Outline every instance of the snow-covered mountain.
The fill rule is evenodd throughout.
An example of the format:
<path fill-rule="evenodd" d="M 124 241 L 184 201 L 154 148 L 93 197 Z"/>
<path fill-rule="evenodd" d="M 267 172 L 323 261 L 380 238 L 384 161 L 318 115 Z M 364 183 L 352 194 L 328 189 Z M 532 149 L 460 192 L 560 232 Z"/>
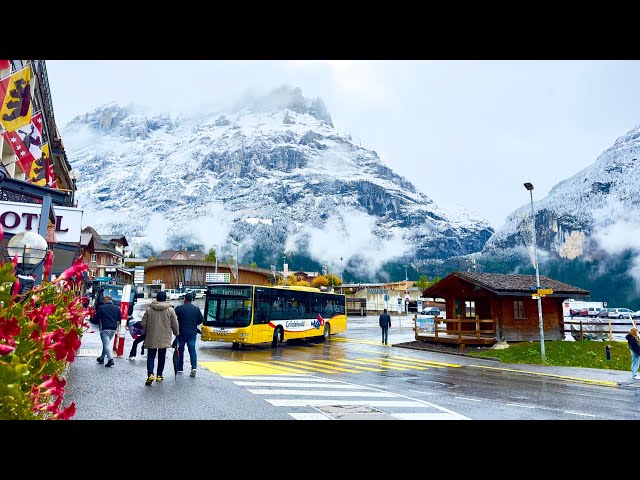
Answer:
<path fill-rule="evenodd" d="M 377 274 L 388 262 L 400 262 L 418 268 L 455 256 L 479 252 L 493 232 L 489 222 L 465 211 L 450 212 L 438 206 L 404 178 L 394 173 L 375 153 L 354 143 L 349 135 L 336 130 L 322 99 L 306 100 L 299 89 L 284 86 L 261 98 L 247 97 L 231 111 L 189 116 L 152 115 L 132 106 L 106 105 L 74 119 L 62 131 L 68 158 L 78 175 L 78 206 L 84 210 L 83 222 L 101 233 L 126 235 L 134 250 L 142 256 L 165 249 L 199 246 L 205 251 L 215 247 L 223 258 L 238 255 L 242 263 L 257 262 L 259 266 L 280 265 L 284 254 L 302 256 L 327 266 L 336 273 L 341 268 L 365 275 Z"/>
<path fill-rule="evenodd" d="M 546 198 L 534 201 L 535 223 L 538 249 L 546 256 L 569 259 L 599 256 L 604 252 L 613 253 L 638 245 L 637 237 L 640 213 L 640 198 L 638 191 L 640 184 L 640 125 L 615 141 L 614 145 L 602 153 L 593 164 L 554 186 Z M 494 253 L 501 250 L 531 246 L 531 206 L 529 202 L 509 215 L 503 227 L 496 231 L 483 248 L 485 253 Z"/>

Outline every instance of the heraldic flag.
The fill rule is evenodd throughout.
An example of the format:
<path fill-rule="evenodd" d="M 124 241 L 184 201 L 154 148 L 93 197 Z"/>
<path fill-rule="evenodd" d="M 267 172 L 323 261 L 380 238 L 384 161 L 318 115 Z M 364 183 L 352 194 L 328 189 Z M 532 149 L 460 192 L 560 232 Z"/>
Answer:
<path fill-rule="evenodd" d="M 31 169 L 29 177 L 29 182 L 35 184 L 42 186 L 47 186 L 48 182 L 48 166 L 50 161 L 49 154 L 49 143 L 45 143 L 42 147 L 42 156 L 38 159 L 34 160 L 32 163 Z"/>
<path fill-rule="evenodd" d="M 7 143 L 10 145 L 17 157 L 17 162 L 26 176 L 30 175 L 33 160 L 39 159 L 42 155 L 41 149 L 42 145 L 42 114 L 40 112 L 33 116 L 29 125 L 10 132 L 3 132 L 2 135 Z"/>
<path fill-rule="evenodd" d="M 0 124 L 8 131 L 13 131 L 30 123 L 32 111 L 31 92 L 31 67 L 27 66 L 0 81 L 0 101 L 2 101 L 0 108 Z"/>

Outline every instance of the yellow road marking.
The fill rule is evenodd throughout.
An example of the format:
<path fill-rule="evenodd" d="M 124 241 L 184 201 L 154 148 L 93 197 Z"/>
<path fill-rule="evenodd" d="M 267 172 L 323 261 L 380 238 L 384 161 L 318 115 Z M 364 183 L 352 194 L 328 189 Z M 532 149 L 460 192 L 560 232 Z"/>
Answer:
<path fill-rule="evenodd" d="M 469 365 L 469 367 L 481 368 L 486 369 L 529 374 L 534 375 L 551 377 L 570 380 L 576 381 L 584 383 L 601 385 L 608 386 L 618 386 L 617 382 L 606 381 L 585 379 L 576 377 L 566 376 L 555 374 L 544 373 L 514 369 L 495 367 L 476 365 Z"/>
<path fill-rule="evenodd" d="M 209 370 L 222 376 L 264 375 L 283 375 L 301 372 L 295 370 L 260 362 L 240 361 L 218 361 L 210 362 L 197 362 L 201 365 Z"/>
<path fill-rule="evenodd" d="M 379 369 L 354 365 L 349 365 L 348 362 L 354 362 L 351 360 L 347 360 L 345 359 L 340 361 L 318 360 L 318 362 L 334 364 L 345 366 L 361 370 L 374 371 L 378 373 Z M 346 363 L 347 365 L 344 364 Z"/>
<path fill-rule="evenodd" d="M 350 372 L 351 370 L 336 367 L 326 366 L 323 365 L 320 367 L 325 368 L 330 370 L 328 371 L 337 372 Z M 303 364 L 304 365 L 309 365 L 313 366 L 318 367 L 318 364 L 316 362 L 299 360 L 294 362 L 295 365 Z"/>
<path fill-rule="evenodd" d="M 335 369 L 331 369 L 328 367 L 323 368 L 314 364 L 310 362 L 293 362 L 277 361 L 277 364 L 287 365 L 294 368 L 298 368 L 304 370 L 318 371 L 324 373 L 335 373 Z M 309 363 L 315 367 L 304 366 L 299 363 Z"/>

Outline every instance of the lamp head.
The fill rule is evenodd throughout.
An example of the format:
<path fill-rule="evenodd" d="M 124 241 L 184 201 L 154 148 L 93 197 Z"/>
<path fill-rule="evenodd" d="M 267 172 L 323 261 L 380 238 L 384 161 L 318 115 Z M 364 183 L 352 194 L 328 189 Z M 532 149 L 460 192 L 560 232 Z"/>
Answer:
<path fill-rule="evenodd" d="M 525 183 L 524 184 L 525 188 L 530 191 L 534 189 L 533 185 L 532 184 L 532 183 L 527 182 Z"/>
<path fill-rule="evenodd" d="M 40 235 L 32 231 L 24 231 L 13 236 L 9 241 L 7 245 L 8 254 L 12 257 L 18 256 L 18 263 L 31 266 L 39 264 L 44 258 L 48 249 L 48 245 L 45 239 Z"/>

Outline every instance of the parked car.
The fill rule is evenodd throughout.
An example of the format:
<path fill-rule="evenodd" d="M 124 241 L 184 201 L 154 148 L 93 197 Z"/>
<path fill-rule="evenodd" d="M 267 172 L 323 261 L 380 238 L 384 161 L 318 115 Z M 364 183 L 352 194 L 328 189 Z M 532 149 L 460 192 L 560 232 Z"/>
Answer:
<path fill-rule="evenodd" d="M 632 318 L 636 319 L 639 318 L 640 318 L 640 310 L 637 311 L 632 314 Z"/>
<path fill-rule="evenodd" d="M 588 316 L 591 317 L 596 317 L 598 314 L 600 310 L 600 308 L 593 307 L 589 307 L 588 310 Z"/>
<path fill-rule="evenodd" d="M 602 317 L 622 319 L 623 318 L 632 318 L 633 311 L 627 308 L 607 308 L 602 310 L 598 316 L 602 318 Z"/>
<path fill-rule="evenodd" d="M 428 307 L 424 309 L 423 309 L 421 313 L 423 315 L 428 315 L 439 316 L 440 314 L 440 309 L 437 307 Z"/>
<path fill-rule="evenodd" d="M 180 299 L 180 294 L 183 293 L 176 289 L 167 289 L 166 292 L 167 296 L 167 300 L 176 300 Z"/>
<path fill-rule="evenodd" d="M 589 310 L 586 306 L 581 308 L 574 309 L 570 309 L 570 316 L 574 317 L 575 316 L 588 316 Z"/>

